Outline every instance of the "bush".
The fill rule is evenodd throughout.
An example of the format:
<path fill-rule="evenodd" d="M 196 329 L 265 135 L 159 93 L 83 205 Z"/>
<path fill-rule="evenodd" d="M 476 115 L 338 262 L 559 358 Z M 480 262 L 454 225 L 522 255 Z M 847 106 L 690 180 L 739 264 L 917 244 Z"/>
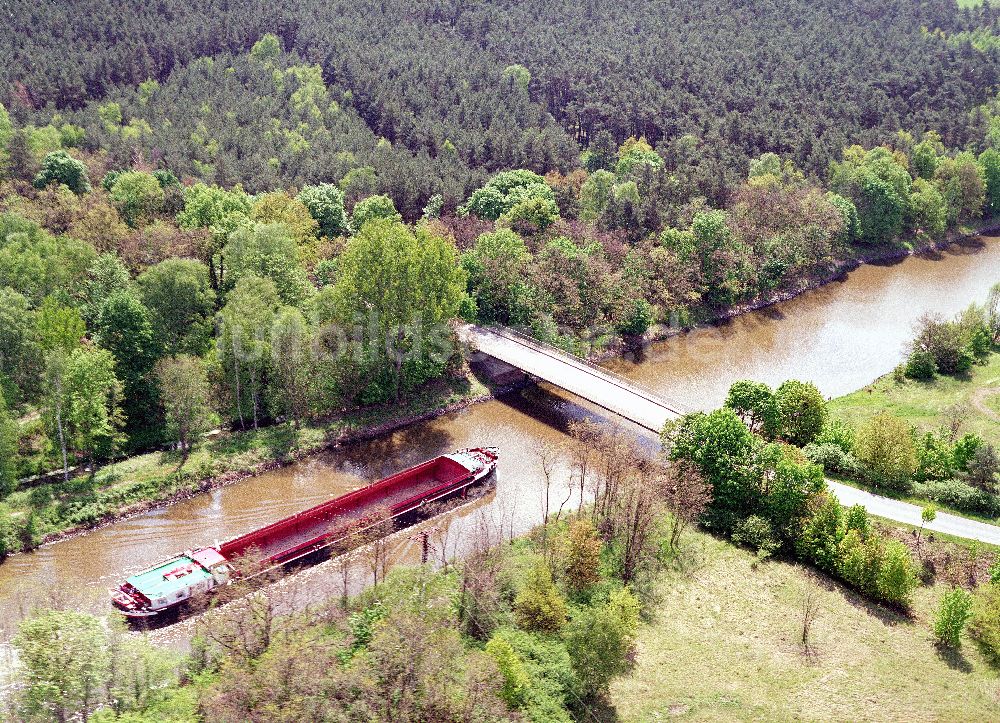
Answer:
<path fill-rule="evenodd" d="M 801 557 L 827 572 L 835 573 L 838 567 L 839 555 L 839 547 L 845 533 L 845 521 L 843 508 L 839 501 L 831 495 L 827 494 L 821 497 L 812 514 L 805 523 L 796 541 L 796 551 Z"/>
<path fill-rule="evenodd" d="M 626 672 L 630 663 L 639 622 L 640 603 L 628 590 L 618 590 L 611 595 L 607 604 L 600 607 L 585 607 L 575 614 L 566 632 L 566 644 L 583 698 L 594 698 L 606 692 L 612 679 Z"/>
<path fill-rule="evenodd" d="M 567 538 L 568 546 L 566 564 L 566 583 L 571 592 L 580 592 L 600 581 L 600 564 L 601 542 L 592 523 L 585 519 L 581 519 L 572 523 L 569 527 Z"/>
<path fill-rule="evenodd" d="M 843 452 L 853 454 L 856 441 L 856 435 L 853 427 L 839 420 L 831 420 L 825 425 L 820 433 L 813 442 L 815 444 L 830 444 L 835 445 L 840 448 Z"/>
<path fill-rule="evenodd" d="M 984 654 L 994 666 L 1000 666 L 1000 584 L 994 583 L 981 587 L 977 592 L 973 602 L 971 619 L 968 626 L 969 634 L 979 645 Z"/>
<path fill-rule="evenodd" d="M 494 636 L 487 643 L 484 649 L 496 662 L 503 681 L 499 695 L 510 708 L 520 708 L 524 706 L 526 694 L 531 685 L 531 681 L 520 659 L 509 642 L 502 637 Z"/>
<path fill-rule="evenodd" d="M 949 479 L 924 482 L 913 485 L 913 492 L 916 496 L 928 499 L 941 505 L 962 511 L 992 516 L 1000 513 L 1000 497 L 977 488 L 957 479 Z"/>
<path fill-rule="evenodd" d="M 517 594 L 514 603 L 515 617 L 520 628 L 530 631 L 553 633 L 559 631 L 565 623 L 567 616 L 567 608 L 566 601 L 555 586 L 548 568 L 543 561 L 538 560 L 526 575 L 524 586 Z"/>
<path fill-rule="evenodd" d="M 937 365 L 933 355 L 928 351 L 919 349 L 912 351 L 907 360 L 905 367 L 905 376 L 912 379 L 921 380 L 930 380 L 937 374 Z"/>
<path fill-rule="evenodd" d="M 866 534 L 856 529 L 848 529 L 839 547 L 838 575 L 848 583 L 873 599 L 901 607 L 908 607 L 913 591 L 919 582 L 914 564 L 908 548 L 903 543 L 893 540 L 887 541 L 875 534 Z"/>
<path fill-rule="evenodd" d="M 971 594 L 962 588 L 955 587 L 945 593 L 935 614 L 933 628 L 937 643 L 957 649 L 961 644 L 961 635 L 972 614 L 973 599 Z"/>
<path fill-rule="evenodd" d="M 761 557 L 769 556 L 780 547 L 780 543 L 769 519 L 756 515 L 751 515 L 737 524 L 732 534 L 732 539 L 737 543 L 753 550 Z"/>
<path fill-rule="evenodd" d="M 794 380 L 788 380 L 778 387 L 775 393 L 775 397 L 780 413 L 783 436 L 789 441 L 799 446 L 803 446 L 813 441 L 821 433 L 827 418 L 827 410 L 824 398 L 815 385 Z"/>
<path fill-rule="evenodd" d="M 856 449 L 856 455 L 867 478 L 876 485 L 882 485 L 898 490 L 909 490 L 911 479 L 917 468 L 917 457 L 911 427 L 905 421 L 887 413 L 881 413 L 868 420 L 859 432 Z"/>
<path fill-rule="evenodd" d="M 822 443 L 814 442 L 805 446 L 802 450 L 806 457 L 813 463 L 822 465 L 827 472 L 833 472 L 851 476 L 858 475 L 860 468 L 857 459 L 849 452 L 845 451 L 842 447 L 832 443 Z"/>

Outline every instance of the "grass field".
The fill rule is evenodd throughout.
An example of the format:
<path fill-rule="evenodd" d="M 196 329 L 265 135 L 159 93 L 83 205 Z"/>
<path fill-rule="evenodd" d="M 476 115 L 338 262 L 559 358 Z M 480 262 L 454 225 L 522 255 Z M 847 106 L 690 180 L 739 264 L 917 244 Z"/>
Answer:
<path fill-rule="evenodd" d="M 962 377 L 939 376 L 928 382 L 909 380 L 897 383 L 890 374 L 882 377 L 870 385 L 851 394 L 831 400 L 829 407 L 831 416 L 858 427 L 869 418 L 884 410 L 905 419 L 921 431 L 935 431 L 946 424 L 946 410 L 957 405 L 967 412 L 961 431 L 974 433 L 1000 447 L 1000 353 L 993 353 L 985 365 L 975 365 L 970 373 Z"/>
<path fill-rule="evenodd" d="M 623 721 L 659 721 L 675 717 L 686 720 L 996 720 L 1000 712 L 1000 679 L 997 671 L 988 667 L 973 643 L 966 638 L 960 653 L 939 654 L 930 634 L 930 616 L 944 590 L 942 586 L 918 589 L 912 620 L 866 602 L 857 595 L 821 577 L 814 583 L 803 566 L 773 561 L 754 566 L 751 554 L 706 535 L 693 533 L 689 539 L 702 562 L 690 574 L 672 573 L 661 578 L 654 620 L 641 630 L 636 670 L 613 686 L 612 699 Z M 801 644 L 803 601 L 811 585 L 819 597 L 819 611 L 811 631 L 809 652 Z"/>

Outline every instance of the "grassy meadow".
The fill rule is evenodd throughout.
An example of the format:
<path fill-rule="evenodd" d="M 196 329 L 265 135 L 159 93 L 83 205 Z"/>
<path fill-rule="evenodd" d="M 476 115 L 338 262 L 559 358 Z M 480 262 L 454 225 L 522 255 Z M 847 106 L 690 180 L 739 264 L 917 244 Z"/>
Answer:
<path fill-rule="evenodd" d="M 912 619 L 882 608 L 803 566 L 774 560 L 756 564 L 753 554 L 700 532 L 689 537 L 689 555 L 696 561 L 686 573 L 670 572 L 658 580 L 659 601 L 653 608 L 653 620 L 640 631 L 636 666 L 632 674 L 612 685 L 612 700 L 623 721 L 700 720 L 866 720 L 870 721 L 995 720 L 1000 713 L 1000 679 L 967 637 L 958 653 L 943 653 L 935 646 L 930 628 L 932 613 L 946 587 L 942 585 L 917 588 Z M 819 603 L 807 646 L 801 642 L 805 598 L 811 593 Z"/>

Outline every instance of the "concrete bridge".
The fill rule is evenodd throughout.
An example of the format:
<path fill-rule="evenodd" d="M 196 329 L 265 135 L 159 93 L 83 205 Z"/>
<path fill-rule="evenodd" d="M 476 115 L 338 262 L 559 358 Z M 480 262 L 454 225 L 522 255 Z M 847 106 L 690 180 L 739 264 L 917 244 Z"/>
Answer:
<path fill-rule="evenodd" d="M 682 415 L 678 408 L 654 392 L 645 389 L 603 368 L 585 361 L 505 327 L 482 327 L 466 325 L 459 329 L 460 338 L 476 350 L 574 394 L 658 434 L 666 422 Z"/>

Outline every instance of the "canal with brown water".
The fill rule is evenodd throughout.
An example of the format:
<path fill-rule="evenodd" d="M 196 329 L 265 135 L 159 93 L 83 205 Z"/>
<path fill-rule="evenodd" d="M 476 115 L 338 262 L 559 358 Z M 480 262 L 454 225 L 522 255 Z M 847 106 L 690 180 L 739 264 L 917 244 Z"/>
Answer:
<path fill-rule="evenodd" d="M 479 524 L 507 533 L 522 533 L 540 521 L 543 477 L 537 451 L 539 443 L 564 439 L 567 421 L 587 415 L 607 415 L 554 390 L 534 387 L 367 442 L 349 445 L 305 461 L 21 555 L 13 556 L 0 566 L 0 604 L 13 618 L 21 607 L 45 598 L 95 611 L 106 609 L 107 590 L 127 575 L 183 549 L 232 537 L 434 456 L 466 446 L 497 445 L 501 451 L 495 491 L 434 523 L 440 528 L 451 523 L 451 532 L 436 534 L 436 544 L 450 555 L 461 552 L 464 532 Z M 860 388 L 899 363 L 916 319 L 927 310 L 952 315 L 974 301 L 983 302 L 991 285 L 1000 280 L 1000 238 L 983 238 L 942 252 L 886 264 L 864 265 L 834 282 L 793 299 L 710 328 L 699 329 L 649 347 L 637 359 L 612 361 L 608 366 L 692 410 L 718 407 L 732 381 L 749 377 L 775 385 L 788 378 L 812 381 L 829 397 Z M 420 543 L 405 533 L 393 538 L 395 559 L 418 560 Z M 567 496 L 563 469 L 552 489 L 555 507 Z M 333 589 L 333 574 L 309 571 L 310 580 L 325 576 Z M 655 446 L 653 436 L 636 428 L 636 433 Z"/>

